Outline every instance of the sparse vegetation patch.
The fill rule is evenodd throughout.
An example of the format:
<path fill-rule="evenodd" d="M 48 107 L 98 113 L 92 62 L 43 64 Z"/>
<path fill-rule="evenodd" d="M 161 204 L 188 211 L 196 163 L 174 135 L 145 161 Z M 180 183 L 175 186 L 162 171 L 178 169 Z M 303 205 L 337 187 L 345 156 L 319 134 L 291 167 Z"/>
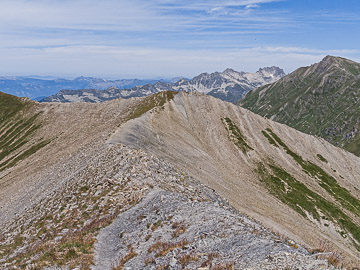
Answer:
<path fill-rule="evenodd" d="M 271 164 L 267 164 L 271 171 L 269 172 L 263 164 L 259 164 L 257 171 L 259 174 L 261 180 L 272 194 L 306 218 L 307 217 L 306 213 L 311 214 L 316 220 L 320 221 L 320 216 L 319 211 L 327 216 L 324 218 L 332 221 L 346 231 L 352 234 L 355 240 L 360 243 L 360 227 L 353 222 L 341 209 L 334 204 L 328 201 L 318 194 L 312 191 L 280 167 Z M 354 242 L 355 246 L 359 248 L 358 244 Z"/>
<path fill-rule="evenodd" d="M 321 154 L 317 154 L 317 158 L 321 161 L 325 163 L 328 163 L 327 159 L 324 158 Z"/>
<path fill-rule="evenodd" d="M 317 193 L 312 191 L 305 185 L 297 180 L 283 169 L 273 164 L 259 164 L 257 171 L 260 177 L 260 179 L 265 185 L 271 194 L 272 194 L 285 204 L 289 206 L 301 215 L 306 218 L 309 213 L 313 218 L 319 221 L 321 220 L 320 214 L 323 213 L 322 219 L 330 220 L 342 229 L 338 232 L 341 234 L 342 230 L 351 233 L 356 242 L 354 240 L 354 245 L 359 249 L 360 237 L 360 227 L 353 222 L 350 217 L 345 214 L 339 207 L 325 199 Z"/>
<path fill-rule="evenodd" d="M 270 144 L 274 145 L 275 147 L 279 147 L 278 145 L 272 137 L 264 130 L 263 129 L 262 133 L 268 140 Z"/>
<path fill-rule="evenodd" d="M 271 130 L 267 128 L 267 130 L 276 141 L 280 145 L 284 148 L 285 152 L 291 156 L 302 168 L 304 172 L 305 172 L 316 180 L 323 189 L 325 190 L 335 199 L 340 202 L 343 207 L 350 211 L 359 216 L 360 214 L 360 201 L 356 198 L 346 189 L 340 186 L 337 182 L 335 178 L 327 173 L 321 168 L 317 165 L 310 161 L 306 161 L 300 156 L 294 152 Z"/>
<path fill-rule="evenodd" d="M 30 156 L 49 143 L 49 140 L 41 140 L 32 144 L 30 142 L 36 132 L 41 126 L 37 120 L 39 113 L 35 114 L 31 112 L 32 104 L 15 97 L 0 92 L 0 171 L 1 171 L 14 166 L 20 161 Z"/>
<path fill-rule="evenodd" d="M 234 124 L 230 118 L 226 117 L 225 116 L 224 121 L 226 126 L 230 134 L 230 136 L 233 140 L 235 144 L 235 145 L 239 147 L 243 153 L 245 153 L 254 149 L 250 146 L 249 146 L 246 140 L 246 138 L 242 133 L 238 127 Z"/>
<path fill-rule="evenodd" d="M 145 113 L 156 107 L 161 108 L 168 101 L 174 98 L 174 96 L 179 92 L 171 91 L 163 91 L 156 94 L 143 98 L 141 104 L 134 108 L 130 113 L 128 117 L 128 120 L 137 118 L 144 114 Z"/>
<path fill-rule="evenodd" d="M 188 244 L 189 242 L 185 239 L 182 240 L 174 243 L 164 242 L 159 241 L 152 245 L 148 250 L 149 253 L 156 252 L 155 257 L 162 257 L 166 255 L 168 253 L 177 248 L 182 248 Z"/>

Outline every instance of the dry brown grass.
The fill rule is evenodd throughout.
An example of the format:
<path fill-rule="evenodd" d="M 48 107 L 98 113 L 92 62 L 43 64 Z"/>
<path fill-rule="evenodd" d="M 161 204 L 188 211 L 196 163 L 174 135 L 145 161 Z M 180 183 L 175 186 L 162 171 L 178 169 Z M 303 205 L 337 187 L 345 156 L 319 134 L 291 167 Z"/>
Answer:
<path fill-rule="evenodd" d="M 119 265 L 115 267 L 113 267 L 113 270 L 119 270 L 123 269 L 124 265 L 129 261 L 138 255 L 137 252 L 136 252 L 131 248 L 130 247 L 129 253 L 122 258 L 121 259 Z"/>
<path fill-rule="evenodd" d="M 152 236 L 153 235 L 149 234 L 145 236 L 145 241 L 148 241 Z"/>
<path fill-rule="evenodd" d="M 330 264 L 336 267 L 337 267 L 341 265 L 343 261 L 341 253 L 340 253 L 334 249 L 334 248 L 328 241 L 322 240 L 321 240 L 318 248 L 310 250 L 310 252 L 313 254 L 317 254 L 318 252 L 317 258 L 323 258 L 327 259 Z"/>
<path fill-rule="evenodd" d="M 180 256 L 179 262 L 182 266 L 183 268 L 187 266 L 190 262 L 194 261 L 198 261 L 198 256 L 195 254 L 186 254 L 181 257 Z"/>
<path fill-rule="evenodd" d="M 139 120 L 130 125 L 125 125 L 123 130 L 117 134 L 122 138 L 121 142 L 128 145 L 135 145 L 140 148 L 173 162 L 177 162 L 177 166 L 191 175 L 196 175 L 198 180 L 209 185 L 213 185 L 222 196 L 250 217 L 260 217 L 259 221 L 265 224 L 269 224 L 270 229 L 277 230 L 288 235 L 294 235 L 304 243 L 310 245 L 316 237 L 324 233 L 323 229 L 318 227 L 310 220 L 294 211 L 282 211 L 284 205 L 277 200 L 274 196 L 260 187 L 257 176 L 253 172 L 253 163 L 260 159 L 263 160 L 274 159 L 279 167 L 282 167 L 304 184 L 309 185 L 313 181 L 307 173 L 298 168 L 293 158 L 289 155 L 279 158 L 279 149 L 271 145 L 261 132 L 267 125 L 280 133 L 281 139 L 286 145 L 293 146 L 304 159 L 317 162 L 316 154 L 319 153 L 325 156 L 330 150 L 334 152 L 333 157 L 339 156 L 349 165 L 356 167 L 356 157 L 345 154 L 331 146 L 307 135 L 301 133 L 247 112 L 238 107 L 207 97 L 201 97 L 194 94 L 182 94 L 177 96 L 169 106 L 165 106 L 165 111 L 160 113 L 147 122 Z M 229 143 L 228 135 L 221 120 L 224 116 L 228 116 L 235 121 L 251 144 L 256 155 L 248 155 L 247 160 L 235 149 L 233 144 Z M 356 186 L 356 177 L 352 176 L 344 180 L 337 179 L 341 185 L 345 184 L 349 186 Z M 194 158 L 190 155 L 197 146 L 202 152 L 203 159 Z M 338 233 L 326 229 L 325 237 L 334 240 Z M 322 195 L 323 190 L 320 186 L 311 184 L 311 190 Z M 162 148 L 157 147 L 158 138 L 150 134 L 157 134 L 163 143 Z M 212 164 L 207 161 L 208 156 L 219 162 Z M 219 175 L 224 179 L 223 185 L 218 185 Z M 355 248 L 344 252 L 351 254 L 356 254 Z M 339 248 L 349 240 L 340 240 Z M 345 170 L 337 168 L 340 174 L 345 175 Z M 242 171 L 241 182 L 240 186 L 238 171 Z M 197 143 L 199 137 L 204 139 L 201 144 Z M 329 163 L 336 164 L 336 158 L 333 158 Z M 198 135 L 192 132 L 195 125 Z M 277 222 L 268 223 L 269 218 Z M 179 138 L 174 139 L 174 134 L 178 134 Z M 188 117 L 183 117 L 185 112 Z M 240 195 L 243 200 L 239 201 Z"/>
<path fill-rule="evenodd" d="M 201 264 L 201 267 L 204 267 L 211 266 L 213 259 L 219 256 L 217 253 L 210 253 L 207 255 L 207 259 Z"/>
<path fill-rule="evenodd" d="M 59 266 L 68 265 L 74 267 L 79 267 L 82 269 L 90 269 L 90 267 L 93 263 L 93 248 L 95 241 L 95 237 L 100 229 L 109 225 L 114 218 L 118 215 L 119 210 L 116 210 L 114 214 L 94 217 L 93 221 L 73 232 L 65 234 L 60 241 L 53 241 L 54 237 L 64 228 L 73 229 L 82 224 L 82 220 L 79 218 L 80 212 L 74 211 L 66 218 L 57 222 L 57 220 L 50 215 L 44 217 L 35 225 L 37 234 L 42 240 L 30 239 L 30 247 L 26 249 L 26 251 L 18 254 L 13 260 L 15 265 L 21 268 L 25 267 L 29 259 L 32 258 L 35 267 L 41 268 L 47 266 Z M 51 224 L 54 223 L 59 224 L 58 228 L 47 229 L 45 225 L 47 223 Z M 21 244 L 16 238 L 16 243 Z"/>
<path fill-rule="evenodd" d="M 223 264 L 217 264 L 210 269 L 212 270 L 232 270 L 236 269 L 234 267 L 234 263 L 227 263 Z"/>
<path fill-rule="evenodd" d="M 177 222 L 176 222 L 172 224 L 172 229 L 174 229 L 174 233 L 173 231 L 172 236 L 174 238 L 176 238 L 182 234 L 185 233 L 187 228 L 185 224 Z"/>
<path fill-rule="evenodd" d="M 181 240 L 181 241 L 173 243 L 163 242 L 159 241 L 152 245 L 148 250 L 149 253 L 156 251 L 155 257 L 162 257 L 166 255 L 168 253 L 177 248 L 181 248 L 188 244 L 188 241 L 185 239 Z"/>
<path fill-rule="evenodd" d="M 162 223 L 161 219 L 160 221 L 159 219 L 158 221 L 154 223 L 151 227 L 151 230 L 154 231 L 160 227 Z"/>
<path fill-rule="evenodd" d="M 329 255 L 327 259 L 330 264 L 334 266 L 340 266 L 340 265 L 342 261 L 342 256 L 338 253 L 335 252 L 330 255 Z"/>
<path fill-rule="evenodd" d="M 155 263 L 155 259 L 152 257 L 149 257 L 145 258 L 145 262 L 144 260 L 145 265 L 147 265 Z"/>
<path fill-rule="evenodd" d="M 169 264 L 165 264 L 167 265 L 161 265 L 156 268 L 158 270 L 165 270 L 170 269 L 170 268 Z"/>
<path fill-rule="evenodd" d="M 147 217 L 144 215 L 139 215 L 137 218 L 138 221 L 141 221 L 145 218 Z"/>

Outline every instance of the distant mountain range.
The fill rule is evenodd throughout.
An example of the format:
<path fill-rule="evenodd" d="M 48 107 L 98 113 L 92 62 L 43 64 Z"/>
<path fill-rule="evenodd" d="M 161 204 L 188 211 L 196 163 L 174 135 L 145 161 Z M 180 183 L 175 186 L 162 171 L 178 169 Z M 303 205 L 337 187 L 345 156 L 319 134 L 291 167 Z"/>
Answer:
<path fill-rule="evenodd" d="M 256 73 L 238 72 L 231 69 L 227 69 L 223 72 L 203 73 L 189 80 L 184 78 L 167 82 L 161 81 L 135 86 L 129 89 L 122 89 L 118 87 L 111 87 L 103 91 L 96 88 L 92 89 L 84 89 L 72 91 L 66 90 L 59 91 L 59 92 L 40 101 L 45 102 L 101 102 L 118 98 L 125 98 L 146 96 L 166 90 L 173 91 L 185 91 L 190 92 L 195 91 L 213 96 L 229 102 L 234 102 L 238 100 L 249 91 L 253 89 L 276 81 L 286 75 L 282 69 L 273 66 L 259 69 Z"/>
<path fill-rule="evenodd" d="M 258 114 L 293 127 L 303 132 L 321 137 L 332 143 L 360 156 L 360 64 L 350 60 L 338 57 L 327 56 L 320 62 L 307 67 L 300 68 L 276 82 L 259 88 L 248 93 L 244 99 L 239 102 L 242 106 L 249 109 Z"/>
<path fill-rule="evenodd" d="M 149 80 L 133 79 L 109 80 L 90 77 L 79 77 L 73 80 L 67 79 L 61 79 L 31 76 L 32 77 L 13 77 L 8 76 L 4 77 L 0 77 L 0 91 L 20 97 L 28 97 L 35 100 L 40 100 L 45 97 L 56 94 L 59 91 L 69 89 L 73 90 L 82 89 L 91 89 L 104 90 L 110 87 L 115 87 L 119 89 L 130 88 L 138 85 L 142 85 L 150 83 L 155 83 L 159 80 L 153 79 Z M 167 80 L 160 80 L 165 82 Z"/>

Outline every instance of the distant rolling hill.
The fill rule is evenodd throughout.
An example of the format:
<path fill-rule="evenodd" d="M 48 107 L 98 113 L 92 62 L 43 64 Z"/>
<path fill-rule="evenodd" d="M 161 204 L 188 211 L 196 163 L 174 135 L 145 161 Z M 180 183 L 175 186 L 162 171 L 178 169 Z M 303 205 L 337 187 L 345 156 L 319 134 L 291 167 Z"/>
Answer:
<path fill-rule="evenodd" d="M 120 80 L 111 80 L 89 77 L 79 77 L 73 80 L 56 78 L 58 79 L 51 78 L 33 77 L 0 77 L 0 91 L 20 97 L 28 97 L 35 100 L 40 100 L 48 96 L 55 94 L 60 90 L 90 89 L 104 90 L 110 87 L 116 87 L 120 89 L 129 88 L 139 85 L 143 85 L 149 83 L 155 83 L 159 80 L 122 79 Z"/>

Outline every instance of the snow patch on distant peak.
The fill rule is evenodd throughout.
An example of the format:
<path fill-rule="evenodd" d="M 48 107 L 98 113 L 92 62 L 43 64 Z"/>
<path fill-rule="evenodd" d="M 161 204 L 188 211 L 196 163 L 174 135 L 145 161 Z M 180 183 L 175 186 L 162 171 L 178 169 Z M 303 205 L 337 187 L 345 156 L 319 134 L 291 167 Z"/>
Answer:
<path fill-rule="evenodd" d="M 227 101 L 235 102 L 242 98 L 244 94 L 253 89 L 276 81 L 285 75 L 282 69 L 273 66 L 271 67 L 260 68 L 256 73 L 243 72 L 239 72 L 229 68 L 226 69 L 222 72 L 202 73 L 191 79 L 181 78 L 175 82 L 165 82 L 161 81 L 151 84 L 150 83 L 135 87 L 125 90 L 121 90 L 117 88 L 110 88 L 104 91 L 96 91 L 86 95 L 86 90 L 81 90 L 72 93 L 78 97 L 72 97 L 68 90 L 59 92 L 58 95 L 63 95 L 63 99 L 68 102 L 78 102 L 84 99 L 89 102 L 99 102 L 115 98 L 125 98 L 145 96 L 167 90 L 172 91 L 183 91 L 192 92 L 194 91 L 215 96 Z M 46 101 L 59 101 L 55 96 Z M 86 77 L 80 77 L 79 80 L 86 80 Z"/>

